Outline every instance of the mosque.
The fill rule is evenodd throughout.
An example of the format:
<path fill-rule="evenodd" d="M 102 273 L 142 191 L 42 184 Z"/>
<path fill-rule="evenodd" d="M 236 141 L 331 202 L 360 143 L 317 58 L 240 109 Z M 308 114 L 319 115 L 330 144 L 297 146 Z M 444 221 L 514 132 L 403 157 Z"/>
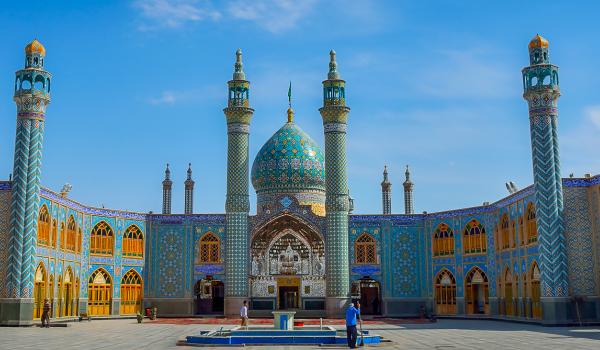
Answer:
<path fill-rule="evenodd" d="M 66 320 L 85 314 L 98 318 L 134 315 L 148 307 L 157 307 L 159 316 L 236 315 L 244 299 L 250 302 L 251 316 L 269 316 L 272 310 L 295 309 L 300 317 L 338 317 L 351 298 L 361 299 L 363 313 L 391 317 L 418 317 L 422 315 L 481 317 L 539 322 L 545 325 L 600 321 L 600 176 L 561 178 L 557 130 L 559 86 L 558 67 L 550 63 L 548 41 L 537 34 L 529 43 L 530 64 L 522 70 L 524 94 L 529 113 L 534 183 L 521 190 L 509 186 L 509 196 L 475 207 L 423 214 L 413 213 L 413 186 L 408 167 L 404 184 L 404 213 L 392 213 L 392 186 L 385 168 L 381 184 L 383 213 L 376 215 L 354 214 L 348 190 L 346 152 L 346 128 L 351 119 L 345 96 L 345 83 L 338 69 L 335 52 L 331 50 L 328 73 L 323 83 L 323 105 L 320 109 L 326 143 L 321 147 L 295 123 L 293 109 L 287 111 L 287 120 L 259 150 L 250 168 L 249 140 L 253 113 L 249 97 L 250 83 L 244 73 L 241 50 L 237 56 L 224 110 L 227 127 L 227 188 L 224 214 L 200 214 L 193 211 L 194 184 L 191 167 L 185 182 L 185 213 L 171 213 L 172 183 L 168 166 L 164 174 L 162 214 L 135 212 L 91 207 L 68 197 L 68 187 L 58 192 L 40 186 L 46 109 L 51 101 L 52 74 L 45 70 L 46 49 L 36 39 L 25 47 L 25 67 L 15 73 L 14 98 L 17 108 L 13 177 L 0 183 L 0 325 L 30 325 L 40 318 L 44 298 L 51 299 L 53 320 Z M 249 213 L 249 179 L 257 195 L 257 214 Z"/>

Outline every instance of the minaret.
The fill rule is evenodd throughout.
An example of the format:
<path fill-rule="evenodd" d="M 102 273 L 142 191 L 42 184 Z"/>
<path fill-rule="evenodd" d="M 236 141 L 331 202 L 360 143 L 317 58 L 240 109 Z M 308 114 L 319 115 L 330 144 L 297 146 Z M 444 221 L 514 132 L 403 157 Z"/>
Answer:
<path fill-rule="evenodd" d="M 11 303 L 1 303 L 2 315 L 1 323 L 7 325 L 31 325 L 33 313 L 34 261 L 36 253 L 37 225 L 39 202 L 40 177 L 46 106 L 50 103 L 50 90 L 51 74 L 44 69 L 45 49 L 38 40 L 34 40 L 25 47 L 25 68 L 16 72 L 16 78 L 14 88 L 14 100 L 17 106 L 17 120 L 12 188 L 12 194 L 9 247 L 4 297 L 22 299 Z"/>
<path fill-rule="evenodd" d="M 384 166 L 383 177 L 383 181 L 381 182 L 382 194 L 382 203 L 383 215 L 387 215 L 391 214 L 391 190 L 392 184 L 389 182 L 388 177 L 387 166 Z"/>
<path fill-rule="evenodd" d="M 184 213 L 187 214 L 192 214 L 193 212 L 193 194 L 194 186 L 195 182 L 192 179 L 192 174 L 191 163 L 189 163 L 189 166 L 187 172 L 187 178 L 185 182 L 184 181 L 185 189 L 185 194 Z"/>
<path fill-rule="evenodd" d="M 172 192 L 172 182 L 170 179 L 170 172 L 169 165 L 167 162 L 165 173 L 165 178 L 162 183 L 163 187 L 163 201 L 162 214 L 171 214 Z"/>
<path fill-rule="evenodd" d="M 412 214 L 414 213 L 413 206 L 413 186 L 414 186 L 411 180 L 410 179 L 410 173 L 408 165 L 406 166 L 405 177 L 405 182 L 403 183 L 404 191 L 405 214 Z"/>
<path fill-rule="evenodd" d="M 348 221 L 349 203 L 347 177 L 346 144 L 347 119 L 350 108 L 345 105 L 345 81 L 341 79 L 337 70 L 336 55 L 335 51 L 331 50 L 330 55 L 329 71 L 327 80 L 323 81 L 324 104 L 320 111 L 323 121 L 325 138 L 326 210 L 326 228 L 327 236 L 325 250 L 327 259 L 326 264 L 326 312 L 328 317 L 340 317 L 349 299 Z"/>
<path fill-rule="evenodd" d="M 568 305 L 568 276 L 563 219 L 563 196 L 558 147 L 557 119 L 558 115 L 557 102 L 560 95 L 558 72 L 558 67 L 549 62 L 549 42 L 537 34 L 529 43 L 530 66 L 523 68 L 524 99 L 528 101 L 532 150 L 535 202 L 538 231 L 539 253 L 539 263 L 541 278 L 541 292 L 544 323 L 546 317 L 555 319 L 566 319 L 566 309 Z"/>
<path fill-rule="evenodd" d="M 254 110 L 249 107 L 249 83 L 246 79 L 242 62 L 242 52 L 238 49 L 236 53 L 236 61 L 232 80 L 228 81 L 228 106 L 224 110 L 227 124 L 228 142 L 227 169 L 226 220 L 226 238 L 225 282 L 225 298 L 224 311 L 226 315 L 238 315 L 243 302 L 249 294 L 248 272 L 249 274 L 248 225 L 249 203 L 249 129 Z"/>

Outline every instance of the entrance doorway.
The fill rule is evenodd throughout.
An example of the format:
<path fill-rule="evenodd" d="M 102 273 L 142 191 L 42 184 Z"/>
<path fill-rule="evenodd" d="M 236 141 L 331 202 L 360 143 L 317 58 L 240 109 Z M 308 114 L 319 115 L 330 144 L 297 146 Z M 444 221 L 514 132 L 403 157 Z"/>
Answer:
<path fill-rule="evenodd" d="M 299 288 L 295 286 L 286 286 L 282 287 L 279 287 L 279 291 L 278 295 L 279 299 L 279 306 L 278 304 L 280 310 L 295 309 L 299 309 Z"/>
<path fill-rule="evenodd" d="M 277 280 L 277 305 L 278 309 L 282 310 L 289 309 L 300 309 L 300 277 L 278 277 Z"/>
<path fill-rule="evenodd" d="M 224 309 L 224 286 L 223 282 L 219 281 L 212 281 L 212 313 L 223 313 Z"/>
<path fill-rule="evenodd" d="M 360 280 L 360 293 L 361 313 L 367 315 L 378 315 L 381 313 L 380 308 L 381 304 L 380 293 L 380 289 L 379 282 L 367 277 Z"/>
<path fill-rule="evenodd" d="M 474 267 L 467 273 L 465 291 L 466 311 L 467 314 L 489 314 L 489 302 L 488 298 L 489 294 L 488 280 L 486 275 L 479 267 Z"/>
<path fill-rule="evenodd" d="M 224 285 L 222 281 L 212 279 L 207 277 L 207 279 L 203 279 L 196 282 L 195 289 L 196 298 L 195 305 L 195 314 L 209 314 L 213 313 L 218 314 L 224 312 Z"/>

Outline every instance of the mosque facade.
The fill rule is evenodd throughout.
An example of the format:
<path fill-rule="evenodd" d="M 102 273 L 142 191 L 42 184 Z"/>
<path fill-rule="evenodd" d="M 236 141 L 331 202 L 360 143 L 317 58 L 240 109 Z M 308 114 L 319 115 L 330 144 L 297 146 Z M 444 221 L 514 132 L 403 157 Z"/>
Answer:
<path fill-rule="evenodd" d="M 345 85 L 337 66 L 335 51 L 330 53 L 329 70 L 323 84 L 323 105 L 320 109 L 325 142 L 323 149 L 295 122 L 291 105 L 285 122 L 261 148 L 250 165 L 249 141 L 253 111 L 249 98 L 251 86 L 244 73 L 241 51 L 237 53 L 224 111 L 227 128 L 227 184 L 224 214 L 200 214 L 193 211 L 194 182 L 190 165 L 185 186 L 184 214 L 171 213 L 172 183 L 168 164 L 163 183 L 162 214 L 144 213 L 91 207 L 68 197 L 68 187 L 58 193 L 40 186 L 46 108 L 50 105 L 52 76 L 45 68 L 46 49 L 36 39 L 25 47 L 25 67 L 15 73 L 14 100 L 17 106 L 15 152 L 12 178 L 0 182 L 0 325 L 30 325 L 40 318 L 45 297 L 52 302 L 52 318 L 63 321 L 84 314 L 97 318 L 135 315 L 148 307 L 157 307 L 159 316 L 237 315 L 244 299 L 250 302 L 251 316 L 269 316 L 272 310 L 293 309 L 302 317 L 339 317 L 350 299 L 361 299 L 363 313 L 390 317 L 451 316 L 468 317 L 486 315 L 491 318 L 532 321 L 547 325 L 600 321 L 600 175 L 561 178 L 557 128 L 559 88 L 558 67 L 550 63 L 547 40 L 537 35 L 529 43 L 530 64 L 522 70 L 524 98 L 528 104 L 534 183 L 520 191 L 508 184 L 509 196 L 480 206 L 432 213 L 413 213 L 413 183 L 407 166 L 404 185 L 404 214 L 392 211 L 392 186 L 385 168 L 381 184 L 382 214 L 370 215 L 354 214 L 348 191 L 346 129 L 352 119 L 345 95 Z M 250 214 L 250 180 L 257 195 L 257 214 Z"/>

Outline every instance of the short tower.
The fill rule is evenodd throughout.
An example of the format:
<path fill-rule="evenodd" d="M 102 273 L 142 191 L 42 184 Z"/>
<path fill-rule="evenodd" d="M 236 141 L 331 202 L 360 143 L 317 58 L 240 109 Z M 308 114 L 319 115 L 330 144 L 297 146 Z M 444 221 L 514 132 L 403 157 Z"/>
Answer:
<path fill-rule="evenodd" d="M 172 182 L 170 178 L 170 172 L 169 165 L 167 162 L 165 173 L 165 177 L 162 183 L 163 187 L 163 199 L 162 214 L 171 214 L 172 194 Z"/>
<path fill-rule="evenodd" d="M 388 178 L 387 166 L 384 166 L 383 177 L 383 181 L 381 182 L 382 198 L 382 205 L 383 215 L 387 215 L 391 214 L 391 191 L 392 185 Z"/>
<path fill-rule="evenodd" d="M 541 297 L 544 317 L 555 319 L 567 319 L 565 311 L 569 303 L 568 297 L 569 293 L 567 260 L 563 218 L 563 193 L 560 169 L 559 148 L 557 127 L 558 117 L 557 101 L 560 95 L 558 72 L 558 67 L 549 62 L 549 42 L 538 34 L 529 42 L 530 65 L 522 69 L 524 92 L 523 96 L 528 103 L 532 152 L 535 203 L 539 248 L 539 262 L 541 278 Z"/>
<path fill-rule="evenodd" d="M 405 210 L 405 214 L 412 214 L 414 213 L 413 202 L 413 186 L 414 186 L 411 180 L 410 179 L 410 172 L 408 164 L 406 167 L 405 176 L 405 180 L 403 184 L 404 190 L 404 198 Z"/>
<path fill-rule="evenodd" d="M 185 187 L 185 194 L 184 213 L 187 214 L 192 214 L 193 212 L 193 194 L 195 182 L 192 179 L 192 174 L 191 163 L 189 163 L 189 166 L 187 172 L 187 178 L 184 183 Z"/>

